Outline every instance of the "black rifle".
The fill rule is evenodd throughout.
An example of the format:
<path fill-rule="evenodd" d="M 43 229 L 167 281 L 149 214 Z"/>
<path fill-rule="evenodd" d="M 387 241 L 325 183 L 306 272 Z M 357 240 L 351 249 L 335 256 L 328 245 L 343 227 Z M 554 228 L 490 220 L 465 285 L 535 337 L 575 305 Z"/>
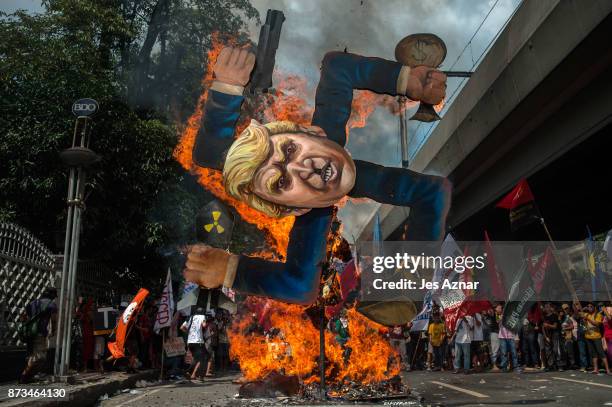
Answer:
<path fill-rule="evenodd" d="M 272 85 L 272 75 L 275 64 L 275 57 L 279 42 L 282 25 L 285 19 L 284 15 L 282 11 L 268 9 L 265 22 L 260 31 L 259 41 L 257 47 L 256 61 L 255 68 L 251 77 L 249 88 L 250 93 L 253 94 L 258 90 L 266 93 Z"/>

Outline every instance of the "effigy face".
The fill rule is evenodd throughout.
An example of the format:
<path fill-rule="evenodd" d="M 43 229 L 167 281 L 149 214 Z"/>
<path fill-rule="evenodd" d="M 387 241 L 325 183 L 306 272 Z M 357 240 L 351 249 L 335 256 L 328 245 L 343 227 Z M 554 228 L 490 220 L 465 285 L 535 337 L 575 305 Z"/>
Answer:
<path fill-rule="evenodd" d="M 336 143 L 328 139 L 324 135 L 311 133 L 285 133 L 271 136 L 269 141 L 272 145 L 270 157 L 257 171 L 253 180 L 253 189 L 256 194 L 265 199 L 275 203 L 291 207 L 306 208 L 326 207 L 332 205 L 347 194 L 353 186 L 355 181 L 355 166 L 352 159 L 346 150 Z"/>

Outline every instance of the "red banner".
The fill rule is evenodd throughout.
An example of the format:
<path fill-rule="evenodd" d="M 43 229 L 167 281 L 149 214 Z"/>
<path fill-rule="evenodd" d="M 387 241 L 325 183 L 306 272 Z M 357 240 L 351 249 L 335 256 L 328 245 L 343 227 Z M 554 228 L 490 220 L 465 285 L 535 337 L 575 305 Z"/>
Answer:
<path fill-rule="evenodd" d="M 535 204 L 534 197 L 526 180 L 522 179 L 517 186 L 496 205 L 496 206 L 501 208 L 508 209 L 512 232 L 530 223 L 540 219 L 541 217 Z"/>
<path fill-rule="evenodd" d="M 528 184 L 526 180 L 522 179 L 515 187 L 512 191 L 505 196 L 501 201 L 497 203 L 497 207 L 511 210 L 516 208 L 521 205 L 534 201 L 534 197 Z"/>
<path fill-rule="evenodd" d="M 490 282 L 491 294 L 495 300 L 501 301 L 505 299 L 506 291 L 501 275 L 500 271 L 495 260 L 495 256 L 491 242 L 488 233 L 485 229 L 484 233 L 485 241 L 485 246 L 484 248 L 487 259 L 487 269 L 489 277 Z"/>
<path fill-rule="evenodd" d="M 108 342 L 108 347 L 114 359 L 119 359 L 125 356 L 124 349 L 126 340 L 130 327 L 135 321 L 136 317 L 149 293 L 150 292 L 142 287 L 124 311 L 118 321 L 115 331 L 115 342 Z"/>
<path fill-rule="evenodd" d="M 443 313 L 444 315 L 446 327 L 449 332 L 454 332 L 458 320 L 468 315 L 474 315 L 475 313 L 479 313 L 492 307 L 491 304 L 488 300 L 475 300 L 470 298 L 457 305 L 444 309 Z"/>

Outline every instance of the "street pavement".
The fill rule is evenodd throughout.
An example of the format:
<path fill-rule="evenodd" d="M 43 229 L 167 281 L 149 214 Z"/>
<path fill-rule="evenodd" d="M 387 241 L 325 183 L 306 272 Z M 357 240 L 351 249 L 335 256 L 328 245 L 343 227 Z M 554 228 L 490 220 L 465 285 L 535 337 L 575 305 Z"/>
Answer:
<path fill-rule="evenodd" d="M 437 372 L 416 371 L 404 373 L 404 381 L 417 393 L 425 399 L 421 406 L 514 406 L 519 405 L 542 406 L 612 406 L 612 376 L 598 376 L 577 371 L 555 372 L 546 372 L 532 371 L 521 374 L 511 373 L 478 373 L 467 375 L 455 375 L 449 372 Z M 234 396 L 238 393 L 238 385 L 231 383 L 237 376 L 227 376 L 208 379 L 203 382 L 169 382 L 120 394 L 100 402 L 102 407 L 117 407 L 121 406 L 140 407 L 165 406 L 247 406 L 296 404 L 295 400 L 286 398 L 270 399 L 239 399 Z M 419 406 L 413 399 L 381 401 L 370 405 Z M 328 404 L 367 405 L 363 404 L 333 402 Z"/>
<path fill-rule="evenodd" d="M 466 406 L 513 406 L 517 405 L 546 406 L 552 405 L 578 407 L 612 405 L 612 376 L 601 376 L 575 371 L 553 372 L 528 371 L 521 374 L 513 373 L 476 373 L 468 375 L 459 374 L 455 375 L 449 372 L 427 372 L 420 371 L 406 373 L 406 383 L 426 398 L 423 405 Z"/>

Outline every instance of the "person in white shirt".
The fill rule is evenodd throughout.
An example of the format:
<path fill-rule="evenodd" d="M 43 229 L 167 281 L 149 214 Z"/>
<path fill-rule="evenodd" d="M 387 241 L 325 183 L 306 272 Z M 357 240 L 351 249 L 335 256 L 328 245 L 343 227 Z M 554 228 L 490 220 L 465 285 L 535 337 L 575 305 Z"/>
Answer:
<path fill-rule="evenodd" d="M 484 332 L 483 333 L 484 324 L 482 315 L 479 313 L 475 313 L 473 317 L 474 321 L 473 336 L 471 344 L 472 365 L 479 370 L 483 369 L 485 364 L 483 348 Z"/>
<path fill-rule="evenodd" d="M 198 306 L 193 316 L 183 323 L 180 329 L 184 332 L 188 332 L 188 337 L 187 341 L 188 347 L 192 354 L 192 362 L 190 367 L 191 375 L 191 379 L 196 380 L 198 372 L 202 367 L 203 372 L 206 368 L 206 365 L 203 360 L 205 341 L 203 330 L 203 328 L 206 322 L 204 309 Z"/>
<path fill-rule="evenodd" d="M 470 349 L 473 336 L 474 320 L 472 316 L 464 316 L 458 321 L 454 336 L 455 344 L 454 373 L 460 373 L 461 362 L 463 359 L 463 369 L 465 374 L 469 374 L 470 364 Z"/>
<path fill-rule="evenodd" d="M 499 332 L 498 336 L 500 344 L 501 369 L 505 371 L 510 371 L 510 368 L 508 364 L 508 352 L 511 356 L 512 360 L 512 368 L 518 373 L 522 373 L 522 370 L 518 363 L 518 360 L 516 348 L 516 341 L 517 335 L 504 326 L 502 321 L 499 325 Z"/>

